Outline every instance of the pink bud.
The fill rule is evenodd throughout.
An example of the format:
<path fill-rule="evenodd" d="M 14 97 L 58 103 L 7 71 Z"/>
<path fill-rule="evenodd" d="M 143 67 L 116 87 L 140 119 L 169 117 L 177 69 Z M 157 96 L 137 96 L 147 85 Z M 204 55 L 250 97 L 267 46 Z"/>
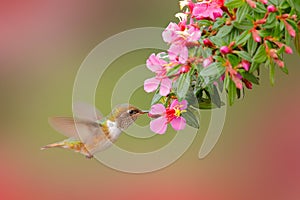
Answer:
<path fill-rule="evenodd" d="M 250 7 L 255 8 L 256 8 L 256 3 L 254 1 L 250 0 L 246 0 L 246 1 L 249 5 Z"/>
<path fill-rule="evenodd" d="M 246 79 L 242 79 L 245 84 L 245 85 L 248 89 L 252 89 L 252 85 L 253 86 L 251 82 Z"/>
<path fill-rule="evenodd" d="M 250 62 L 246 61 L 247 60 L 242 60 L 242 62 L 241 63 L 243 68 L 247 71 L 249 71 L 250 65 L 251 65 Z"/>
<path fill-rule="evenodd" d="M 283 21 L 285 25 L 287 30 L 292 37 L 295 37 L 296 35 L 296 33 L 292 26 L 285 20 L 283 20 Z"/>
<path fill-rule="evenodd" d="M 206 46 L 210 46 L 208 47 L 213 46 L 212 42 L 207 38 L 206 38 L 203 40 L 203 44 Z"/>
<path fill-rule="evenodd" d="M 257 20 L 256 23 L 257 24 L 265 24 L 267 20 L 268 19 L 262 18 L 264 19 Z"/>
<path fill-rule="evenodd" d="M 255 41 L 259 43 L 260 41 L 261 43 L 261 38 L 258 31 L 259 30 L 253 29 L 250 31 L 252 32 L 252 36 L 254 40 Z"/>
<path fill-rule="evenodd" d="M 190 66 L 188 65 L 183 65 L 182 67 L 181 65 L 180 71 L 179 69 L 180 74 L 189 72 L 190 68 Z"/>
<path fill-rule="evenodd" d="M 264 3 L 262 4 L 267 4 L 268 2 L 268 0 L 260 0 L 260 2 Z"/>
<path fill-rule="evenodd" d="M 220 52 L 225 55 L 231 52 L 231 51 L 227 46 L 223 46 L 220 48 Z"/>
<path fill-rule="evenodd" d="M 277 10 L 277 8 L 273 5 L 269 5 L 267 8 L 268 12 L 273 13 L 271 12 L 276 12 Z"/>
<path fill-rule="evenodd" d="M 270 49 L 269 53 L 270 57 L 274 59 L 278 59 L 277 50 L 275 49 Z"/>
<path fill-rule="evenodd" d="M 286 45 L 285 46 L 285 53 L 289 54 L 293 54 L 293 52 L 292 48 Z"/>
<path fill-rule="evenodd" d="M 285 65 L 283 61 L 278 59 L 274 59 L 274 61 L 280 68 L 284 68 Z"/>

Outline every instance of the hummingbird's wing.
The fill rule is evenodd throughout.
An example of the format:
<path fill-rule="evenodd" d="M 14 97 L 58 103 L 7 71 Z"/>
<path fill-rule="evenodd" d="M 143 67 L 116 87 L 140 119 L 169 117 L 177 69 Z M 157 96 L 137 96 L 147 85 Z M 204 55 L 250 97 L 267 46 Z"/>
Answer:
<path fill-rule="evenodd" d="M 91 138 L 95 138 L 105 136 L 102 130 L 102 129 L 101 125 L 95 122 L 87 120 L 77 119 L 74 120 L 72 117 L 53 117 L 49 118 L 49 124 L 57 131 L 68 137 L 76 138 L 80 140 L 84 143 L 90 142 Z"/>
<path fill-rule="evenodd" d="M 73 107 L 74 117 L 77 119 L 92 121 L 96 121 L 101 120 L 102 116 L 99 110 L 93 106 L 87 103 L 79 102 L 75 102 L 77 103 L 73 103 Z"/>

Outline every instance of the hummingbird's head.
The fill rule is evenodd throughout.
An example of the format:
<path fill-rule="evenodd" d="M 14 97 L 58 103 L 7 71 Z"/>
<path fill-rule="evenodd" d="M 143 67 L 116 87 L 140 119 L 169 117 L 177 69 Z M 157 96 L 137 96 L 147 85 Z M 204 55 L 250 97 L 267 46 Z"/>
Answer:
<path fill-rule="evenodd" d="M 118 127 L 123 130 L 129 127 L 140 115 L 148 113 L 147 111 L 143 111 L 134 106 L 126 104 L 124 104 L 116 107 L 113 112 L 114 117 Z"/>

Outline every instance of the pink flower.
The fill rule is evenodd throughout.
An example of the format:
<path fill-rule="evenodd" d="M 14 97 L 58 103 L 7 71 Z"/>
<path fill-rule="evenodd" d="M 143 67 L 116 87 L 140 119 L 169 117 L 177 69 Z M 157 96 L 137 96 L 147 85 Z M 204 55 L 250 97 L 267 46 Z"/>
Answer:
<path fill-rule="evenodd" d="M 156 73 L 156 77 L 145 80 L 144 85 L 144 90 L 147 92 L 151 92 L 155 91 L 158 87 L 160 84 L 160 90 L 159 92 L 161 96 L 165 96 L 169 94 L 172 86 L 172 80 L 169 79 L 166 75 L 167 71 L 165 67 L 165 65 L 168 63 L 160 57 L 162 54 L 158 54 L 156 57 L 155 54 L 151 54 L 147 61 L 147 66 L 151 71 Z"/>
<path fill-rule="evenodd" d="M 259 31 L 254 28 L 249 31 L 252 33 L 252 38 L 253 36 L 254 41 L 260 43 L 261 42 L 261 38 L 259 34 Z"/>
<path fill-rule="evenodd" d="M 203 60 L 203 67 L 205 68 L 209 66 L 209 65 L 213 63 L 213 59 L 212 56 L 209 57 Z"/>
<path fill-rule="evenodd" d="M 159 134 L 163 134 L 165 133 L 167 128 L 167 124 L 170 123 L 174 130 L 178 131 L 184 129 L 186 125 L 186 121 L 182 116 L 181 118 L 181 113 L 184 112 L 187 107 L 187 101 L 185 100 L 181 101 L 183 102 L 178 102 L 176 98 L 168 108 L 166 108 L 161 104 L 156 104 L 152 106 L 150 111 L 149 114 L 150 117 L 158 117 L 150 122 L 150 129 L 154 132 Z"/>
<path fill-rule="evenodd" d="M 214 21 L 217 19 L 215 18 L 221 17 L 223 13 L 223 10 L 220 8 L 224 5 L 224 1 L 222 0 L 211 0 L 209 1 L 205 0 L 201 2 L 195 4 L 192 13 L 192 17 L 196 18 L 197 20 L 206 19 L 210 19 Z"/>
<path fill-rule="evenodd" d="M 246 61 L 247 60 L 242 60 L 241 64 L 243 68 L 247 71 L 249 71 L 251 65 L 250 62 Z"/>

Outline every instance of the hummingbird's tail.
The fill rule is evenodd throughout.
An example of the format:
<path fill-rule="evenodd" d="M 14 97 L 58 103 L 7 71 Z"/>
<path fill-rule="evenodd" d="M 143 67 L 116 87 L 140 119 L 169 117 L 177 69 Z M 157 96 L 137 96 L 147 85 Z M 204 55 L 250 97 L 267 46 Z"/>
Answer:
<path fill-rule="evenodd" d="M 70 138 L 63 141 L 50 144 L 47 145 L 41 148 L 41 150 L 45 150 L 45 149 L 57 147 L 66 149 L 70 149 L 76 152 L 79 152 L 84 155 L 88 158 L 92 158 L 93 156 L 93 155 L 89 153 L 85 146 L 82 142 L 78 140 L 73 138 Z"/>
<path fill-rule="evenodd" d="M 63 140 L 62 142 L 60 142 L 49 144 L 45 146 L 41 147 L 41 150 L 44 150 L 50 148 L 57 147 L 64 148 L 68 148 Z"/>

